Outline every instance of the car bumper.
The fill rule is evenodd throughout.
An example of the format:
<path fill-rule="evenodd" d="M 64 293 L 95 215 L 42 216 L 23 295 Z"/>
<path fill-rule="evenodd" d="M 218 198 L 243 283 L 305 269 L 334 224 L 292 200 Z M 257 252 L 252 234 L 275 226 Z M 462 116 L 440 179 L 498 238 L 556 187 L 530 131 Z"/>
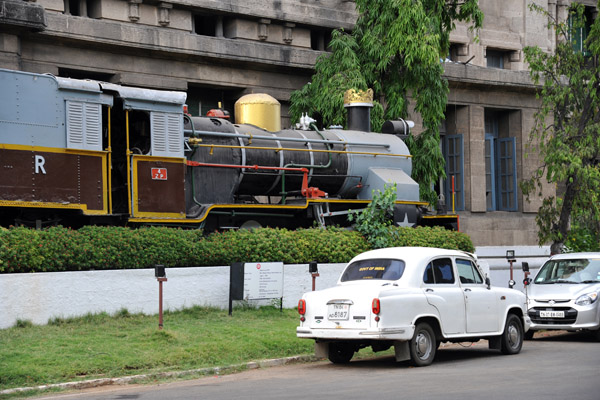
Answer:
<path fill-rule="evenodd" d="M 565 312 L 565 318 L 541 318 L 540 313 L 545 307 L 541 304 L 534 304 L 528 309 L 528 314 L 531 319 L 531 330 L 595 330 L 600 329 L 600 316 L 597 304 L 586 306 L 578 306 L 571 304 L 567 307 L 563 307 Z M 548 307 L 546 310 L 550 310 Z"/>
<path fill-rule="evenodd" d="M 409 326 L 388 328 L 362 330 L 350 329 L 313 329 L 305 327 L 297 327 L 296 333 L 298 338 L 318 339 L 329 340 L 386 340 L 403 341 L 410 340 L 414 334 L 414 325 Z"/>

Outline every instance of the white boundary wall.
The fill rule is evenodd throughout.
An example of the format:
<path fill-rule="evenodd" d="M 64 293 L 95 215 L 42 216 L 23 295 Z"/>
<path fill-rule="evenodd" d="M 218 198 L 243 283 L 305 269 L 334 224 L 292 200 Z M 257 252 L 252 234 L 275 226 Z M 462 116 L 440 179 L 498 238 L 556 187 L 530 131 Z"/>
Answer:
<path fill-rule="evenodd" d="M 158 283 L 154 275 L 154 268 L 133 270 L 115 270 L 13 274 L 0 274 L 0 329 L 11 327 L 18 320 L 28 320 L 36 324 L 46 324 L 50 318 L 80 316 L 89 313 L 107 312 L 111 314 L 125 308 L 132 313 L 156 314 L 158 310 Z M 163 283 L 163 304 L 165 310 L 174 310 L 195 305 L 210 306 L 227 309 L 229 296 L 229 266 L 211 267 L 166 268 L 167 282 Z M 284 265 L 283 308 L 294 308 L 303 293 L 312 290 L 312 279 L 307 264 Z M 506 247 L 477 248 L 480 264 L 487 271 L 494 286 L 507 286 L 509 277 L 509 266 L 505 257 Z M 550 254 L 546 248 L 514 247 L 517 261 L 513 266 L 516 289 L 523 290 L 521 262 L 528 261 L 533 274 Z M 334 286 L 345 264 L 318 264 L 320 276 L 316 280 L 316 290 Z"/>
<path fill-rule="evenodd" d="M 59 272 L 16 274 L 0 274 L 0 329 L 13 326 L 17 320 L 29 320 L 35 324 L 46 324 L 50 318 L 80 316 L 89 313 L 107 312 L 111 314 L 125 308 L 132 313 L 158 314 L 158 284 L 153 269 L 84 271 L 80 272 Z M 163 282 L 163 309 L 174 310 L 195 305 L 210 306 L 227 309 L 229 300 L 229 266 L 205 267 L 166 268 L 167 282 Z M 307 264 L 284 266 L 283 307 L 294 308 L 303 293 L 312 289 L 312 279 Z M 335 285 L 340 274 L 346 264 L 319 264 L 319 276 L 316 280 L 316 290 Z"/>

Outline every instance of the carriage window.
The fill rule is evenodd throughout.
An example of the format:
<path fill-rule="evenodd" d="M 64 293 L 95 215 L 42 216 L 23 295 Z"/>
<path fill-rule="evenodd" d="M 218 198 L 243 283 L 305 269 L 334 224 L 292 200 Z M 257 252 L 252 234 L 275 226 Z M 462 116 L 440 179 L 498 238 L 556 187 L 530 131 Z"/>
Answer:
<path fill-rule="evenodd" d="M 455 282 L 452 266 L 452 261 L 448 258 L 443 258 L 434 260 L 428 264 L 425 270 L 423 278 L 424 283 L 429 284 L 451 284 Z"/>
<path fill-rule="evenodd" d="M 151 128 L 152 156 L 178 157 L 183 157 L 183 119 L 181 114 L 161 112 L 151 112 Z"/>
<path fill-rule="evenodd" d="M 97 103 L 91 103 L 76 101 L 66 101 L 67 148 L 101 151 L 102 147 L 101 127 L 102 123 L 101 105 Z"/>

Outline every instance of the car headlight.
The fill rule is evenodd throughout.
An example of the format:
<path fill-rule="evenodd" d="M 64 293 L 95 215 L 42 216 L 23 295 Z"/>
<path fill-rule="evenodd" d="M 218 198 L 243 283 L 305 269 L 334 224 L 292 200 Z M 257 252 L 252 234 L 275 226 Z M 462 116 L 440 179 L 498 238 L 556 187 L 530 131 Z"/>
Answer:
<path fill-rule="evenodd" d="M 597 300 L 598 296 L 599 295 L 596 292 L 590 293 L 582 295 L 576 299 L 575 304 L 577 305 L 584 306 L 589 305 L 593 303 Z"/>

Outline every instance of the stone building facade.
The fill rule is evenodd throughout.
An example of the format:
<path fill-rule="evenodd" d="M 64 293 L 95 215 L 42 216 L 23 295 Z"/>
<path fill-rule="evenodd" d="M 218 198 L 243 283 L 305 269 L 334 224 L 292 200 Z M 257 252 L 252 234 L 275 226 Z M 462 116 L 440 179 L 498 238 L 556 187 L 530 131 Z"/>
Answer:
<path fill-rule="evenodd" d="M 237 98 L 249 93 L 268 93 L 282 102 L 282 126 L 290 126 L 287 110 L 290 94 L 310 80 L 317 57 L 326 51 L 332 29 L 352 30 L 356 17 L 353 0 L 38 0 L 0 0 L 0 67 L 77 78 L 88 78 L 141 87 L 186 91 L 191 114 L 202 114 L 220 104 L 231 111 Z M 460 23 L 451 35 L 452 48 L 445 63 L 445 73 L 450 85 L 446 119 L 441 129 L 443 150 L 447 163 L 448 179 L 439 183 L 447 208 L 461 215 L 461 230 L 470 234 L 476 246 L 537 246 L 535 215 L 540 200 L 527 203 L 518 187 L 518 181 L 530 174 L 540 164 L 536 154 L 527 154 L 527 144 L 537 105 L 535 85 L 531 82 L 522 49 L 533 44 L 552 51 L 556 39 L 546 27 L 545 18 L 528 9 L 529 0 L 480 0 L 486 18 L 476 40 L 466 25 Z M 571 0 L 538 0 L 537 3 L 559 18 L 566 18 Z M 583 0 L 590 13 L 594 13 L 596 1 Z M 419 115 L 412 115 L 417 124 L 415 133 L 419 132 Z"/>

